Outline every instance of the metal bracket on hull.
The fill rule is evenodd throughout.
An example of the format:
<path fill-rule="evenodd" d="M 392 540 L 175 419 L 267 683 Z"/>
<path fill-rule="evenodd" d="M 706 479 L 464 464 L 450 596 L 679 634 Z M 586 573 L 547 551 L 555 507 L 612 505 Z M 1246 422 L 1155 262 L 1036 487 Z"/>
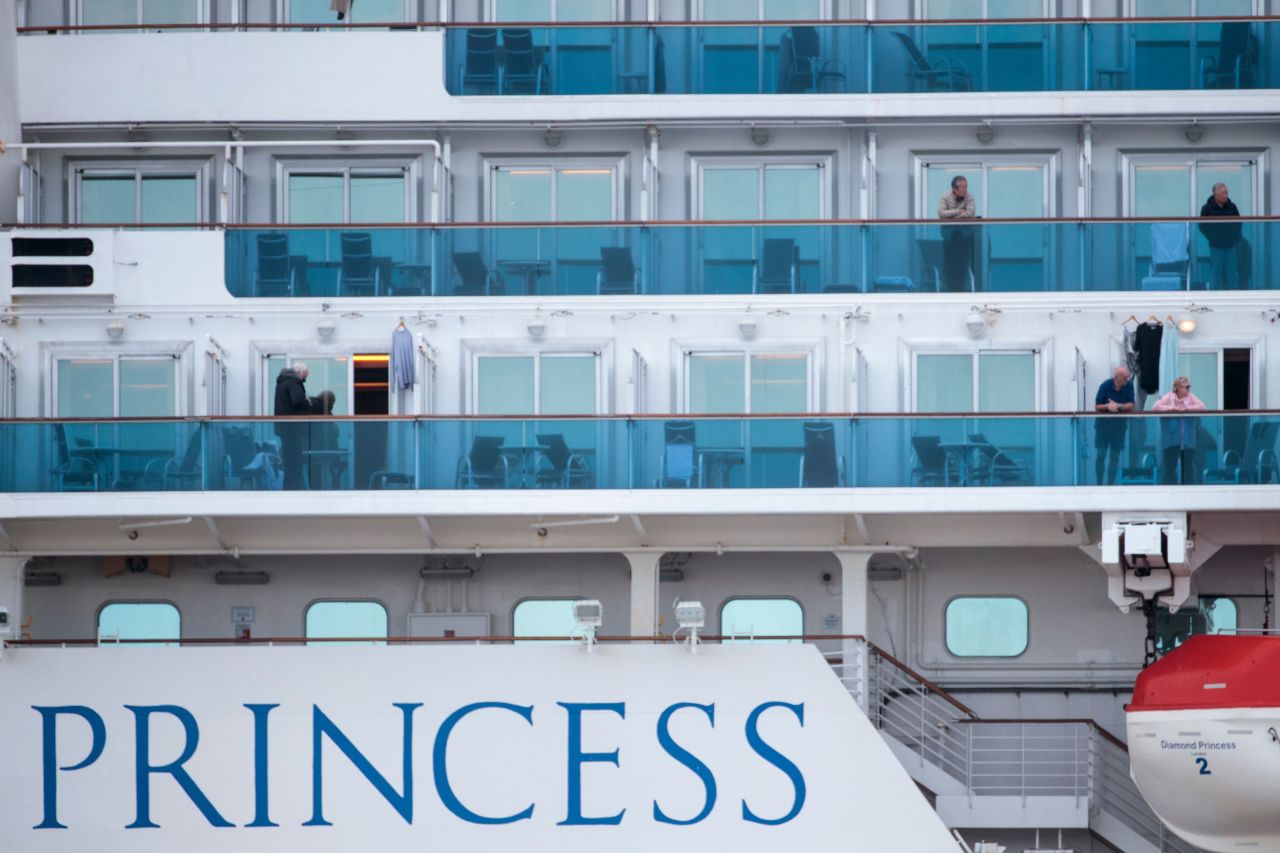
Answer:
<path fill-rule="evenodd" d="M 1082 550 L 1103 567 L 1107 574 L 1108 596 L 1123 613 L 1147 600 L 1174 611 L 1191 596 L 1191 575 L 1222 547 L 1202 536 L 1191 536 L 1186 512 L 1166 513 L 1102 513 L 1102 541 L 1096 545 L 1080 546 Z"/>

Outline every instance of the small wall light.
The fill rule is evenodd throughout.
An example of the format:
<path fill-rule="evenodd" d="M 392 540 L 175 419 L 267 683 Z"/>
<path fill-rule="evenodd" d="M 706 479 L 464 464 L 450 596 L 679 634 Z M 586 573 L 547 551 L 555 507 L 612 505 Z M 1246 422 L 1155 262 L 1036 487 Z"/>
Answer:
<path fill-rule="evenodd" d="M 985 144 L 989 144 L 995 139 L 995 132 L 989 123 L 985 123 L 982 127 L 977 130 L 976 135 L 978 142 Z"/>
<path fill-rule="evenodd" d="M 1184 135 L 1188 142 L 1193 143 L 1197 143 L 1201 141 L 1204 135 L 1204 130 L 1197 125 L 1194 124 L 1184 130 Z"/>
<path fill-rule="evenodd" d="M 550 148 L 558 148 L 562 143 L 563 139 L 563 135 L 562 131 L 548 127 L 544 134 L 544 144 Z"/>
<path fill-rule="evenodd" d="M 336 324 L 330 319 L 325 318 L 317 326 L 317 333 L 321 339 L 326 340 L 332 339 L 336 332 Z"/>
<path fill-rule="evenodd" d="M 738 324 L 738 328 L 741 335 L 744 339 L 749 339 L 755 336 L 758 330 L 758 325 L 757 321 L 749 317 L 745 317 Z"/>
<path fill-rule="evenodd" d="M 535 318 L 527 324 L 527 331 L 530 337 L 535 340 L 540 339 L 545 335 L 546 327 L 545 322 L 540 318 Z"/>
<path fill-rule="evenodd" d="M 1191 334 L 1196 330 L 1198 323 L 1196 319 L 1188 315 L 1185 315 L 1177 320 L 1177 327 L 1180 332 L 1184 334 Z"/>
<path fill-rule="evenodd" d="M 965 321 L 965 325 L 971 335 L 975 337 L 980 337 L 986 329 L 987 325 L 986 317 L 975 307 L 970 312 Z"/>
<path fill-rule="evenodd" d="M 106 327 L 106 332 L 111 339 L 118 339 L 124 334 L 125 328 L 124 324 L 118 320 L 112 320 Z"/>
<path fill-rule="evenodd" d="M 751 140 L 755 145 L 763 147 L 769 143 L 771 136 L 769 129 L 752 126 L 750 130 L 750 136 Z"/>

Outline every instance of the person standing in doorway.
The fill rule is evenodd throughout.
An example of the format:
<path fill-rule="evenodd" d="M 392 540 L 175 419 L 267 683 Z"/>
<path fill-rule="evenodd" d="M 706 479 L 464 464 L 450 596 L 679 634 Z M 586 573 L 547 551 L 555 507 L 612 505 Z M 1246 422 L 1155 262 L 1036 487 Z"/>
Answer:
<path fill-rule="evenodd" d="M 943 227 L 943 262 L 942 287 L 944 291 L 958 292 L 968 290 L 973 257 L 974 231 L 972 227 L 956 225 Z M 968 190 L 968 182 L 964 176 L 956 175 L 951 182 L 951 187 L 940 199 L 938 205 L 938 217 L 944 220 L 976 220 L 976 200 Z"/>
<path fill-rule="evenodd" d="M 1210 289 L 1235 289 L 1239 288 L 1238 249 L 1242 234 L 1242 223 L 1236 221 L 1216 223 L 1201 222 L 1198 227 L 1210 246 L 1210 279 L 1207 285 Z M 1230 200 L 1227 185 L 1219 181 L 1213 187 L 1212 194 L 1200 211 L 1201 218 L 1212 218 L 1223 217 L 1238 218 L 1240 213 L 1236 205 Z"/>
<path fill-rule="evenodd" d="M 1115 483 L 1127 433 L 1127 421 L 1122 417 L 1096 417 L 1095 421 L 1096 467 L 1096 482 L 1100 485 L 1110 485 Z M 1132 412 L 1135 402 L 1135 394 L 1129 371 L 1126 366 L 1117 366 L 1111 377 L 1099 386 L 1095 400 L 1095 412 L 1114 415 Z"/>
<path fill-rule="evenodd" d="M 311 402 L 306 393 L 305 382 L 309 374 L 308 367 L 304 362 L 298 361 L 282 370 L 277 378 L 273 414 L 278 418 L 289 418 L 311 414 Z M 284 471 L 284 489 L 289 490 L 298 490 L 303 488 L 303 459 L 308 437 L 307 424 L 276 421 L 275 430 L 281 442 L 281 458 Z"/>
<path fill-rule="evenodd" d="M 1185 485 L 1197 483 L 1196 454 L 1198 435 L 1198 418 L 1188 417 L 1162 417 L 1163 453 L 1162 482 L 1168 484 L 1181 483 Z M 1160 398 L 1153 406 L 1154 412 L 1191 411 L 1206 411 L 1206 405 L 1191 393 L 1191 384 L 1188 377 L 1180 376 L 1175 379 L 1172 391 Z M 1178 473 L 1179 463 L 1181 467 L 1180 477 Z"/>

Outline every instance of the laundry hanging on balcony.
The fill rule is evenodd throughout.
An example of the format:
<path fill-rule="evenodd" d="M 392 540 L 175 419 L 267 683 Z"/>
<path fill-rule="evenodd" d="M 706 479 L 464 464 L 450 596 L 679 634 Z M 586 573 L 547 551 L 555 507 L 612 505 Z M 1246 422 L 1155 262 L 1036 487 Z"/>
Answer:
<path fill-rule="evenodd" d="M 330 10 L 337 12 L 337 19 L 341 22 L 349 12 L 354 0 L 331 0 Z"/>
<path fill-rule="evenodd" d="M 393 388 L 402 389 L 411 388 L 416 382 L 416 370 L 412 335 L 402 321 L 396 328 L 393 334 L 390 352 L 390 371 Z"/>

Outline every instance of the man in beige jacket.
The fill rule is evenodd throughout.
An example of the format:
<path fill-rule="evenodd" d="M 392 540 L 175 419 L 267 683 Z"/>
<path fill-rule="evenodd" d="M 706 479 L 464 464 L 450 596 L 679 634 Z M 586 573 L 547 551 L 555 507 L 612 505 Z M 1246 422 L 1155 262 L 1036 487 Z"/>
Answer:
<path fill-rule="evenodd" d="M 972 227 L 955 225 L 943 227 L 943 255 L 942 290 L 957 292 L 969 290 L 975 233 Z M 941 196 L 938 205 L 938 217 L 944 220 L 976 220 L 976 200 L 968 190 L 967 178 L 958 175 L 952 179 L 950 189 Z"/>

